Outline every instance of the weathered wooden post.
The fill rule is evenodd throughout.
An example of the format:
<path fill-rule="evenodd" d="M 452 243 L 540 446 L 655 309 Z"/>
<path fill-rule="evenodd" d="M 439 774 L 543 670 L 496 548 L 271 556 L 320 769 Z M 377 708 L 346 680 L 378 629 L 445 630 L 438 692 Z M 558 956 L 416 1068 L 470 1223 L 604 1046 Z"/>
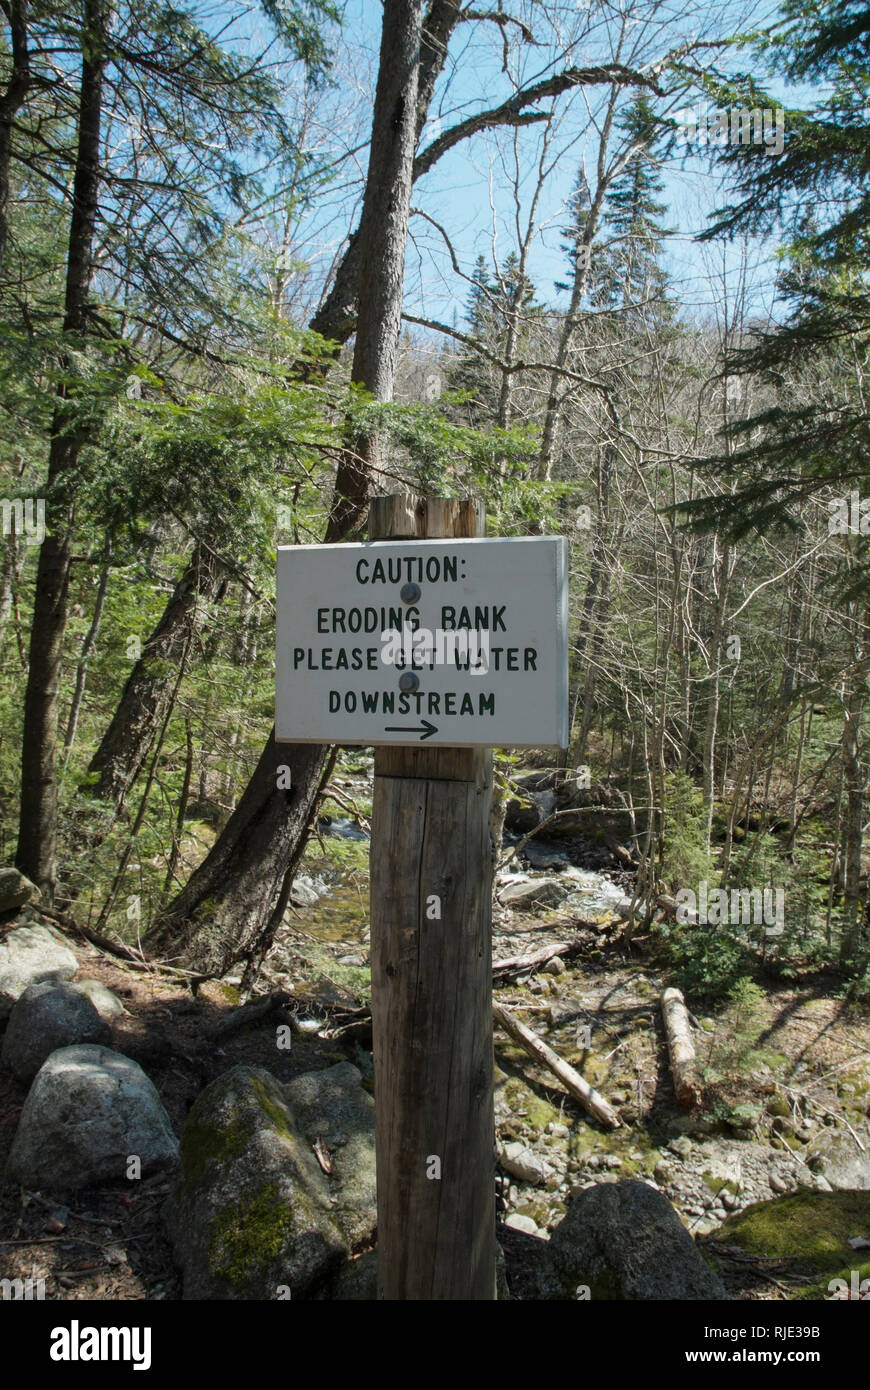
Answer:
<path fill-rule="evenodd" d="M 492 754 L 488 748 L 408 747 L 376 747 L 371 852 L 371 954 L 377 1158 L 379 1296 L 387 1300 L 492 1300 L 495 1295 L 495 1250 L 490 818 Z M 485 509 L 475 500 L 375 497 L 368 513 L 371 540 L 483 536 Z"/>
<path fill-rule="evenodd" d="M 375 768 L 371 855 L 372 978 L 378 1201 L 379 1296 L 399 1300 L 493 1300 L 495 1292 L 494 1156 L 491 973 L 491 748 L 567 745 L 567 545 L 558 537 L 486 539 L 483 504 L 472 500 L 422 499 L 401 495 L 372 500 L 367 543 L 278 548 L 276 740 L 375 746 Z"/>

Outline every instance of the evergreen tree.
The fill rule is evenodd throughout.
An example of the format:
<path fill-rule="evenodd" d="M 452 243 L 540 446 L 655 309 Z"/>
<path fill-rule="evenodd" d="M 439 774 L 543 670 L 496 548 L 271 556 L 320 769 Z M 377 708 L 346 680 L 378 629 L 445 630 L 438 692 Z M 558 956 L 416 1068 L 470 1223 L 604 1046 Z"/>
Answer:
<path fill-rule="evenodd" d="M 661 222 L 667 207 L 656 199 L 664 188 L 654 150 L 658 124 L 648 96 L 639 95 L 629 105 L 618 123 L 620 129 L 635 149 L 622 171 L 614 180 L 605 197 L 604 223 L 607 236 L 605 253 L 596 255 L 597 268 L 594 298 L 598 305 L 619 310 L 627 325 L 633 322 L 663 326 L 673 319 L 673 307 L 668 295 L 668 278 L 661 266 L 662 242 L 670 230 Z"/>
<path fill-rule="evenodd" d="M 785 265 L 777 289 L 786 311 L 782 324 L 755 333 L 754 341 L 730 356 L 728 373 L 756 373 L 776 389 L 776 403 L 735 426 L 721 452 L 707 460 L 708 466 L 738 480 L 728 506 L 697 502 L 688 512 L 698 526 L 723 515 L 735 537 L 757 526 L 792 524 L 788 505 L 832 488 L 841 493 L 870 485 L 870 414 L 860 382 L 867 372 L 870 319 L 870 11 L 851 0 L 788 0 L 784 19 L 760 41 L 755 56 L 788 82 L 817 82 L 821 92 L 809 109 L 784 112 L 784 147 L 779 155 L 760 146 L 734 144 L 720 156 L 736 177 L 737 199 L 717 215 L 704 237 L 785 231 L 789 241 L 780 254 Z M 729 98 L 760 108 L 778 106 L 748 77 L 728 91 Z M 854 546 L 860 554 L 866 539 L 856 536 Z"/>

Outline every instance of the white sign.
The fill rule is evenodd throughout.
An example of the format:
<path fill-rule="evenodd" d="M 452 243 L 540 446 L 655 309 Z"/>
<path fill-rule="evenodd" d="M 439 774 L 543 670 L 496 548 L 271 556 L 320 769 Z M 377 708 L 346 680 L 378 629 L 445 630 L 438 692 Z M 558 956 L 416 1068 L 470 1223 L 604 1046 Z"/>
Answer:
<path fill-rule="evenodd" d="M 380 744 L 475 746 L 568 746 L 567 608 L 567 542 L 562 538 L 537 538 L 394 541 L 278 548 L 276 734 L 277 741 L 373 745 Z"/>

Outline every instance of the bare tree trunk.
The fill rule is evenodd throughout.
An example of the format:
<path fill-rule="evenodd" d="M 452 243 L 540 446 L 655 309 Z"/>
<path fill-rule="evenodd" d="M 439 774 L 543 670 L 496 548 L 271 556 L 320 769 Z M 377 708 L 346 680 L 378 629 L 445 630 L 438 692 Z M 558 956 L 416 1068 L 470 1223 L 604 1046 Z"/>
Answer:
<path fill-rule="evenodd" d="M 367 180 L 359 237 L 360 272 L 358 317 L 351 381 L 366 388 L 377 401 L 391 400 L 402 312 L 404 267 L 418 117 L 418 87 L 423 17 L 421 0 L 386 0 Z M 372 485 L 378 487 L 380 458 L 377 432 L 367 431 L 351 437 L 338 465 L 334 499 L 325 540 L 336 541 L 361 520 Z"/>
<path fill-rule="evenodd" d="M 66 619 L 71 548 L 72 505 L 70 500 L 50 504 L 49 533 L 42 543 L 38 565 L 32 620 L 22 742 L 20 821 L 16 866 L 40 886 L 49 902 L 53 900 L 56 874 L 58 685 Z M 64 332 L 79 337 L 87 331 L 87 311 L 100 177 L 100 136 L 109 11 L 103 0 L 85 0 L 77 145 L 66 275 Z M 61 385 L 53 418 L 48 474 L 50 492 L 75 468 L 83 441 L 80 432 L 70 423 L 65 386 Z"/>
<path fill-rule="evenodd" d="M 359 302 L 361 257 L 361 224 L 349 237 L 347 247 L 337 270 L 330 291 L 308 325 L 311 330 L 341 346 L 353 333 L 356 325 Z M 420 46 L 417 90 L 415 140 L 419 139 L 426 121 L 435 85 L 444 67 L 450 37 L 460 17 L 460 0 L 431 0 L 424 20 L 422 41 Z"/>
<path fill-rule="evenodd" d="M 703 747 L 702 791 L 705 817 L 705 846 L 709 853 L 711 839 L 715 788 L 716 739 L 719 720 L 721 681 L 722 646 L 726 635 L 723 630 L 731 569 L 731 550 L 727 545 L 720 550 L 718 536 L 714 534 L 711 573 L 715 603 L 710 644 L 711 670 L 709 679 L 707 709 Z"/>
<path fill-rule="evenodd" d="M 10 0 L 3 8 L 9 23 L 12 59 L 12 71 L 6 89 L 0 97 L 0 269 L 4 264 L 8 233 L 8 218 L 12 129 L 14 117 L 25 101 L 31 82 L 27 21 L 28 0 Z"/>
<path fill-rule="evenodd" d="M 0 570 L 0 642 L 2 642 L 6 627 L 14 610 L 14 590 L 17 582 L 20 563 L 17 531 L 13 530 L 4 538 L 3 547 L 2 570 Z"/>
<path fill-rule="evenodd" d="M 583 713 L 576 754 L 577 762 L 585 762 L 587 743 L 592 726 L 594 693 L 596 682 L 596 662 L 600 650 L 609 599 L 609 591 L 614 559 L 612 555 L 608 564 L 608 540 L 610 509 L 610 489 L 617 453 L 609 441 L 604 444 L 598 468 L 597 491 L 597 511 L 589 573 L 579 621 L 575 655 L 579 668 L 585 667 L 582 698 Z"/>
<path fill-rule="evenodd" d="M 188 968 L 222 973 L 241 957 L 262 959 L 280 923 L 329 756 L 326 746 L 276 745 L 272 734 L 249 785 L 226 828 L 186 886 L 157 921 L 146 942 L 151 951 L 181 955 Z M 390 400 L 401 321 L 404 265 L 414 153 L 419 121 L 418 94 L 423 16 L 421 0 L 386 0 L 368 175 L 358 241 L 360 264 L 359 310 L 352 378 L 380 400 Z M 361 516 L 379 465 L 378 443 L 373 434 L 354 438 L 340 460 L 326 540 L 339 541 Z M 291 790 L 277 790 L 277 769 L 283 764 L 291 768 Z"/>
<path fill-rule="evenodd" d="M 304 849 L 305 838 L 328 757 L 328 748 L 318 745 L 278 745 L 270 738 L 248 787 L 220 837 L 184 887 L 158 919 L 145 941 L 148 952 L 180 960 L 188 969 L 221 975 L 235 962 L 262 944 L 264 924 L 269 924 L 288 875 L 290 880 Z M 291 787 L 277 791 L 277 770 L 282 764 L 289 766 Z"/>
<path fill-rule="evenodd" d="M 846 676 L 845 704 L 842 740 L 842 753 L 846 802 L 843 835 L 844 857 L 844 889 L 843 924 L 840 947 L 840 960 L 843 965 L 849 964 L 856 955 L 859 938 L 859 915 L 865 774 L 862 764 L 860 741 L 860 727 L 865 703 L 866 691 L 862 675 L 853 669 Z M 856 617 L 853 653 L 856 663 L 860 663 L 865 652 L 867 625 L 870 609 L 865 609 L 862 617 Z"/>
<path fill-rule="evenodd" d="M 99 633 L 111 569 L 110 565 L 107 561 L 101 572 L 91 625 L 85 638 L 77 667 L 75 689 L 68 719 L 64 743 L 64 752 L 66 756 L 65 769 L 69 759 L 74 743 L 86 684 L 89 662 Z"/>
<path fill-rule="evenodd" d="M 117 814 L 122 810 L 129 792 L 148 756 L 172 691 L 180 657 L 201 624 L 207 603 L 214 598 L 221 581 L 221 568 L 212 551 L 198 543 L 160 621 L 144 645 L 141 656 L 135 663 L 109 726 L 90 763 L 90 771 L 99 774 L 99 781 L 89 790 L 93 796 L 111 801 Z"/>

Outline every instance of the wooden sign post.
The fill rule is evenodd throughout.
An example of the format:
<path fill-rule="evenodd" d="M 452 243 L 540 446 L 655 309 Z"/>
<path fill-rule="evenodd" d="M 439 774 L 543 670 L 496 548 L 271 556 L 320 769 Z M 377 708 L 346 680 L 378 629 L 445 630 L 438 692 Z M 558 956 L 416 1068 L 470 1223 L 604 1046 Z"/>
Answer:
<path fill-rule="evenodd" d="M 485 540 L 485 509 L 479 501 L 396 495 L 371 500 L 368 543 L 278 549 L 276 740 L 374 745 L 375 755 L 371 855 L 371 960 L 377 1176 L 379 1297 L 391 1300 L 492 1300 L 495 1296 L 495 1231 L 491 927 L 492 853 L 490 826 L 493 746 L 567 745 L 567 546 L 561 537 Z"/>
<path fill-rule="evenodd" d="M 492 1300 L 495 1296 L 495 1249 L 490 814 L 492 783 L 490 749 L 394 748 L 376 747 L 371 852 L 371 952 L 377 1160 L 379 1297 L 397 1300 Z M 374 498 L 369 515 L 370 539 L 483 535 L 484 507 L 473 500 Z"/>

